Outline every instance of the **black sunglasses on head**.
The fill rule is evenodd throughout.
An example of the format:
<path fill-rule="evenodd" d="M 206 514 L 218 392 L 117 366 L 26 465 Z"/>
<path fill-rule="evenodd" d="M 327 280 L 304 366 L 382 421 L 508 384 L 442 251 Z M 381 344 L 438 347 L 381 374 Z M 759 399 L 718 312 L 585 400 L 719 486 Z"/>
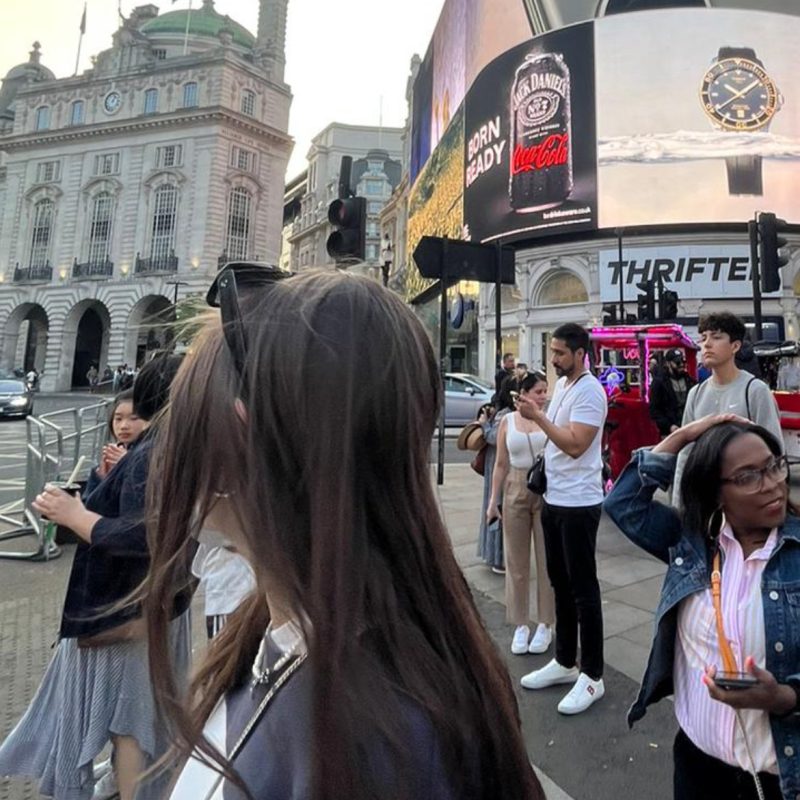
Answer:
<path fill-rule="evenodd" d="M 238 373 L 243 379 L 247 352 L 246 335 L 241 312 L 240 295 L 245 296 L 254 291 L 262 290 L 293 274 L 272 265 L 253 262 L 230 262 L 220 271 L 207 292 L 206 299 L 208 305 L 220 309 L 224 336 Z"/>

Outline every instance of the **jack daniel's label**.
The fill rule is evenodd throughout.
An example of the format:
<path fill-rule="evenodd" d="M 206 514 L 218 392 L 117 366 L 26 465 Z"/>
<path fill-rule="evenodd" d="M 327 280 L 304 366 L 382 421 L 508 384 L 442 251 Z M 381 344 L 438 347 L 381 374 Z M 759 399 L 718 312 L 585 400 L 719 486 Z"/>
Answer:
<path fill-rule="evenodd" d="M 561 54 L 528 55 L 516 72 L 511 95 L 511 111 L 512 151 L 510 163 L 509 195 L 511 207 L 517 212 L 528 212 L 558 206 L 568 198 L 573 188 L 571 128 L 570 74 Z"/>

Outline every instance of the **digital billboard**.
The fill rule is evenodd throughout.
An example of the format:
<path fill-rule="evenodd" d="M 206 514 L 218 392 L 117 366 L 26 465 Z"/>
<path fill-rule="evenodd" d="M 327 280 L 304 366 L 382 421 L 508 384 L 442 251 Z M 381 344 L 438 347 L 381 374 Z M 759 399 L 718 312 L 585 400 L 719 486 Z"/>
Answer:
<path fill-rule="evenodd" d="M 769 210 L 791 223 L 800 223 L 800 84 L 795 75 L 795 45 L 800 39 L 800 18 L 790 15 L 734 9 L 669 9 L 615 15 L 514 42 L 500 54 L 474 34 L 480 18 L 495 19 L 507 7 L 528 25 L 522 2 L 466 3 L 464 66 L 462 181 L 463 234 L 474 241 L 511 240 L 602 229 L 746 222 L 756 211 Z M 436 132 L 427 120 L 427 143 L 433 145 Z M 431 57 L 429 83 L 432 88 L 436 66 Z M 469 54 L 474 47 L 483 48 L 474 60 Z M 432 146 L 419 169 L 437 148 Z M 455 156 L 450 142 L 448 161 Z"/>
<path fill-rule="evenodd" d="M 485 68 L 472 85 L 465 104 L 464 203 L 465 227 L 470 239 L 482 241 L 525 232 L 569 229 L 576 231 L 596 228 L 597 210 L 597 160 L 594 94 L 593 25 L 588 23 L 547 33 L 508 51 Z"/>
<path fill-rule="evenodd" d="M 529 39 L 533 34 L 523 0 L 446 0 L 429 47 L 414 83 L 412 111 L 412 135 L 410 179 L 415 180 L 450 125 L 464 98 L 467 89 L 481 70 L 497 56 L 514 46 Z"/>
<path fill-rule="evenodd" d="M 694 11 L 675 10 L 613 16 L 596 22 L 599 227 L 718 222 L 741 222 L 752 218 L 755 210 L 768 210 L 789 221 L 800 222 L 800 82 L 797 77 L 797 43 L 800 39 L 799 17 L 754 11 L 703 9 Z"/>

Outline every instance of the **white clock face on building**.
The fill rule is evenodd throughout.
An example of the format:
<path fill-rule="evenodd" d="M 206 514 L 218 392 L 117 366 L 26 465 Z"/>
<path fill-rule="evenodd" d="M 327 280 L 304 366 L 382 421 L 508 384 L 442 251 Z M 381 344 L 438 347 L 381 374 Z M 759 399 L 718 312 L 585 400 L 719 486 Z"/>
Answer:
<path fill-rule="evenodd" d="M 109 114 L 114 114 L 119 110 L 121 103 L 121 96 L 119 92 L 113 91 L 108 94 L 105 98 L 103 105 L 105 112 Z"/>

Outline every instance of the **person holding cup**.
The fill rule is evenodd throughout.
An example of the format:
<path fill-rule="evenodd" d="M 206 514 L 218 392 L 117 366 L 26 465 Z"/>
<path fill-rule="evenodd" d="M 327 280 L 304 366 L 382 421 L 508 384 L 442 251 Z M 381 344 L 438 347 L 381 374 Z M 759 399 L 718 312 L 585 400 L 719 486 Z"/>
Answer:
<path fill-rule="evenodd" d="M 34 502 L 34 509 L 48 519 L 71 529 L 79 538 L 66 593 L 57 648 L 41 684 L 25 715 L 0 747 L 0 775 L 26 775 L 39 779 L 39 792 L 56 800 L 83 800 L 116 794 L 117 785 L 121 800 L 161 800 L 165 786 L 154 783 L 137 788 L 138 775 L 161 756 L 167 747 L 166 731 L 157 723 L 140 602 L 128 601 L 147 575 L 149 555 L 144 522 L 145 492 L 153 440 L 150 425 L 166 403 L 171 382 L 182 359 L 174 355 L 155 359 L 142 368 L 133 389 L 133 407 L 145 430 L 129 446 L 128 453 L 84 499 L 48 484 Z M 174 600 L 169 637 L 170 658 L 179 677 L 187 673 L 190 659 L 188 607 L 191 595 L 187 590 Z M 108 793 L 96 794 L 93 761 L 112 740 L 114 770 L 106 780 Z"/>

